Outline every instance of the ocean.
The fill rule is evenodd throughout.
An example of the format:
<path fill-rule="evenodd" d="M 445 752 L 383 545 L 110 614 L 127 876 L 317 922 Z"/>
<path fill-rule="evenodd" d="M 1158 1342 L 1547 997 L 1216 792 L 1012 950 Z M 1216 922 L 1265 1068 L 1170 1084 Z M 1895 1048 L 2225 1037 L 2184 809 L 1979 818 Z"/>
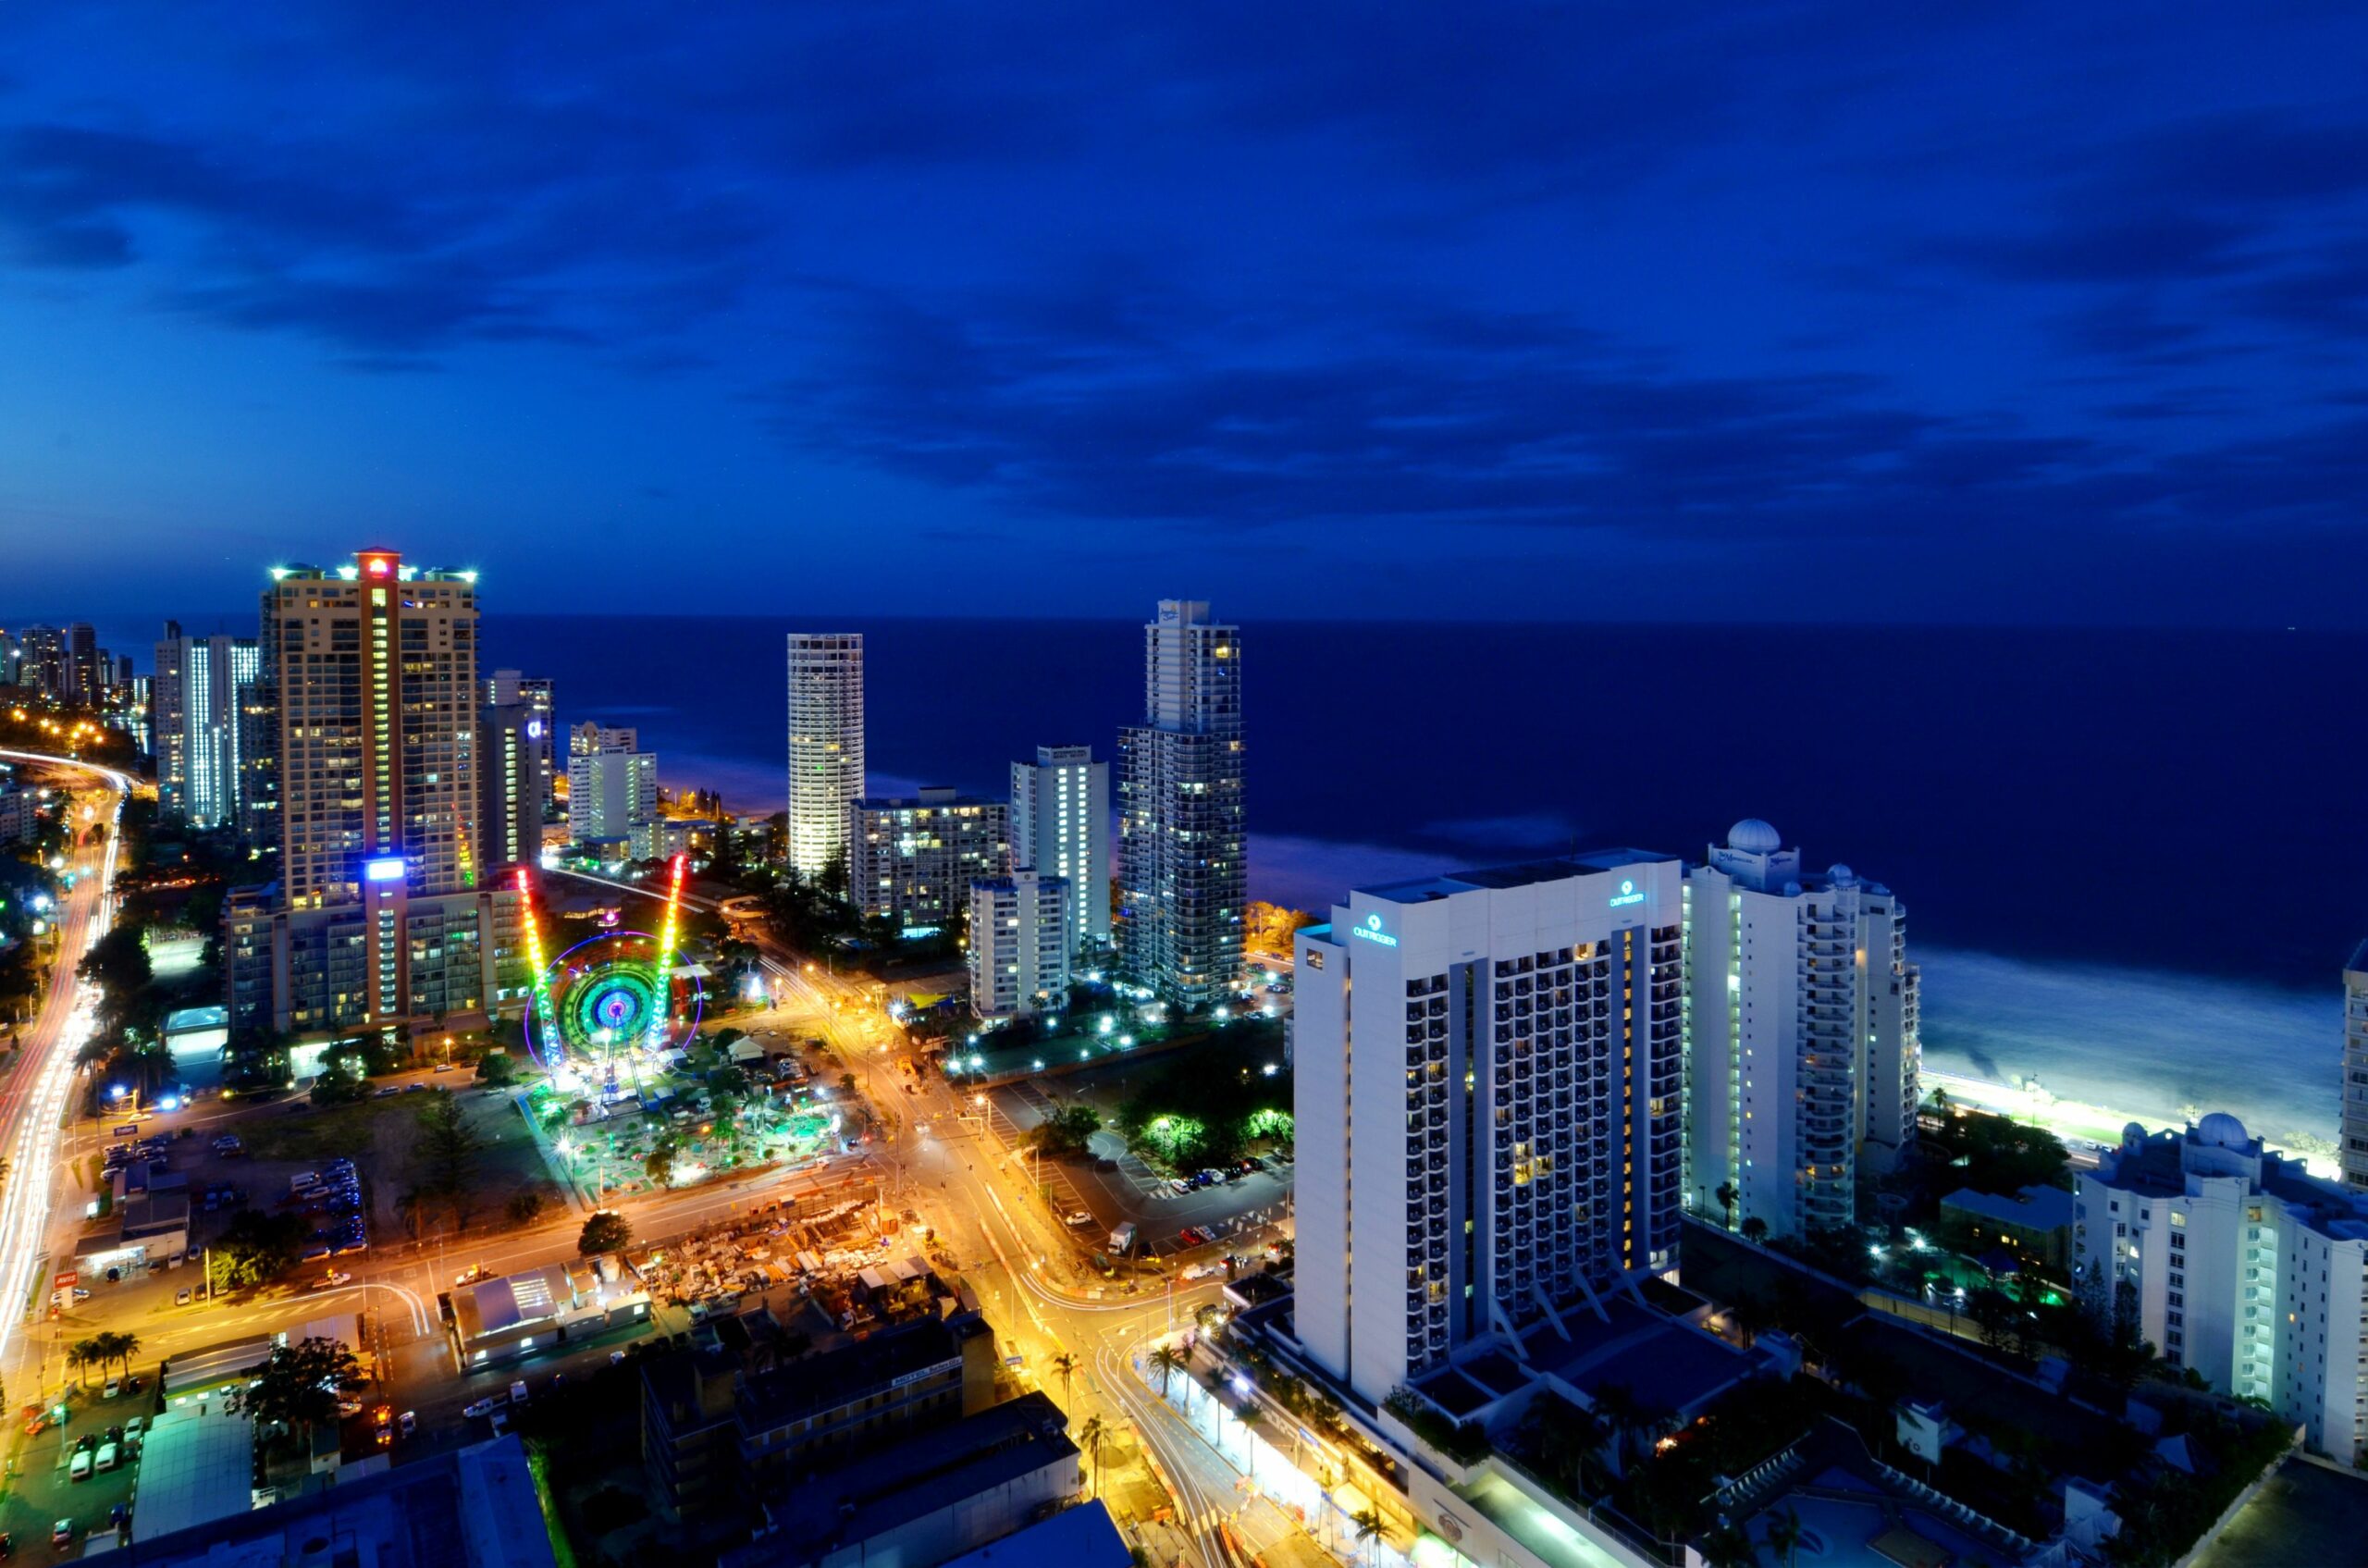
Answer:
<path fill-rule="evenodd" d="M 2231 1110 L 2269 1135 L 2333 1136 L 2339 1087 L 2340 964 L 2368 928 L 2368 832 L 2358 698 L 2368 636 L 2274 631 L 1254 622 L 1244 624 L 1252 895 L 1320 908 L 1354 883 L 1614 843 L 1696 855 L 1741 816 L 1766 817 L 1817 866 L 1842 861 L 1893 888 L 1909 908 L 1911 952 L 1926 969 L 1925 1048 L 1934 1067 L 2003 1080 L 2033 1074 L 2056 1093 L 2171 1121 L 2186 1107 Z M 867 635 L 869 769 L 876 794 L 931 782 L 1002 794 L 1009 762 L 1042 744 L 1092 743 L 1103 756 L 1141 708 L 1141 627 L 1136 622 L 779 617 L 537 616 L 491 613 L 482 624 L 482 662 L 552 676 L 561 720 L 636 724 L 668 784 L 718 787 L 733 809 L 777 808 L 783 796 L 783 633 L 793 626 Z"/>

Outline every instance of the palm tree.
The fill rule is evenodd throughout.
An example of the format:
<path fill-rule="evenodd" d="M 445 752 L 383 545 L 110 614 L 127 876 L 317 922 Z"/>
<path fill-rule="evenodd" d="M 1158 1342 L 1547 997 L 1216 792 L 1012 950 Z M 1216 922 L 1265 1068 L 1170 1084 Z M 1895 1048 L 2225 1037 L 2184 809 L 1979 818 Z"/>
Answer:
<path fill-rule="evenodd" d="M 1595 1408 L 1616 1435 L 1615 1455 L 1622 1471 L 1626 1469 L 1630 1454 L 1632 1436 L 1643 1426 L 1643 1406 L 1632 1390 L 1621 1384 L 1608 1384 L 1596 1392 Z"/>
<path fill-rule="evenodd" d="M 1787 1568 L 1793 1568 L 1798 1545 L 1805 1529 L 1796 1512 L 1788 1507 L 1783 1512 L 1771 1517 L 1765 1533 L 1766 1543 L 1771 1550 L 1781 1553 Z"/>
<path fill-rule="evenodd" d="M 1745 1530 L 1729 1524 L 1704 1536 L 1698 1544 L 1704 1558 L 1710 1568 L 1758 1568 L 1758 1553 L 1753 1539 Z"/>
<path fill-rule="evenodd" d="M 1369 1506 L 1356 1512 L 1351 1521 L 1355 1527 L 1355 1538 L 1369 1564 L 1371 1557 L 1371 1542 L 1386 1537 L 1386 1521 L 1376 1509 Z"/>
<path fill-rule="evenodd" d="M 81 1373 L 80 1380 L 84 1388 L 88 1385 L 87 1367 L 91 1358 L 89 1352 L 89 1340 L 69 1343 L 63 1351 L 63 1357 L 68 1369 Z"/>
<path fill-rule="evenodd" d="M 1253 1402 L 1246 1401 L 1234 1412 L 1243 1429 L 1247 1471 L 1253 1491 L 1255 1488 L 1255 1452 L 1257 1445 L 1252 1435 L 1252 1429 L 1264 1417 L 1264 1414 L 1262 1408 Z"/>
<path fill-rule="evenodd" d="M 1098 1495 L 1099 1488 L 1100 1451 L 1106 1433 L 1105 1424 L 1100 1416 L 1096 1415 L 1089 1418 L 1079 1430 L 1079 1438 L 1086 1447 L 1091 1456 L 1093 1469 L 1094 1491 Z"/>
<path fill-rule="evenodd" d="M 1081 1364 L 1074 1353 L 1064 1351 L 1054 1354 L 1048 1364 L 1060 1377 L 1064 1393 L 1063 1402 L 1065 1406 L 1069 1403 L 1069 1393 L 1072 1376 Z"/>
<path fill-rule="evenodd" d="M 1723 1182 L 1717 1188 L 1714 1195 L 1724 1210 L 1727 1225 L 1731 1229 L 1733 1224 L 1733 1212 L 1739 1197 L 1738 1191 L 1733 1182 Z"/>
<path fill-rule="evenodd" d="M 1171 1375 L 1190 1369 L 1190 1360 L 1184 1353 L 1171 1345 L 1162 1344 L 1155 1348 L 1149 1358 L 1150 1364 L 1160 1375 L 1160 1392 L 1163 1399 L 1166 1397 Z"/>
<path fill-rule="evenodd" d="M 127 1332 L 114 1332 L 104 1337 L 110 1342 L 113 1357 L 121 1363 L 126 1377 L 130 1377 L 130 1361 L 140 1350 L 141 1342 L 137 1335 Z"/>

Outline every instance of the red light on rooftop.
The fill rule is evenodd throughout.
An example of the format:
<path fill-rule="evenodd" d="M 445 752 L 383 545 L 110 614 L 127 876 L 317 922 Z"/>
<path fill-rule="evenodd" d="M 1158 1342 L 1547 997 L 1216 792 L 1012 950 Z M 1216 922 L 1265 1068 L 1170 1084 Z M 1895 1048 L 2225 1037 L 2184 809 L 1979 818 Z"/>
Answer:
<path fill-rule="evenodd" d="M 357 552 L 357 559 L 364 574 L 374 578 L 387 578 L 397 575 L 401 553 L 393 551 L 364 550 Z"/>

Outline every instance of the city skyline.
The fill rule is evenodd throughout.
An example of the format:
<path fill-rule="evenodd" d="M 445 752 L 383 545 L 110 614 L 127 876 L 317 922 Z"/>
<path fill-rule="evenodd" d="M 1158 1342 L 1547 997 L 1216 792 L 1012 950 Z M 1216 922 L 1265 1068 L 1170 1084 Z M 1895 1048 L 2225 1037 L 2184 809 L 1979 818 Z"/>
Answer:
<path fill-rule="evenodd" d="M 43 613 L 99 596 L 159 616 L 239 602 L 251 561 L 301 556 L 323 519 L 500 577 L 520 611 L 656 600 L 762 611 L 781 574 L 841 585 L 820 609 L 1114 616 L 1163 593 L 1222 590 L 1237 614 L 2359 626 L 2361 429 L 2348 346 L 2361 332 L 2362 120 L 2348 71 L 2368 21 L 2333 12 L 2167 16 L 2142 32 L 2074 14 L 1928 15 L 1807 5 L 1688 19 L 1535 15 L 1491 24 L 1303 12 L 1280 44 L 1246 18 L 931 17 L 907 51 L 843 11 L 671 19 L 661 49 L 616 11 L 528 33 L 473 9 L 442 16 L 435 52 L 368 18 L 215 19 L 206 7 L 145 8 L 136 28 L 75 11 L 13 11 L 0 26 L 13 71 L 0 116 L 0 324 L 46 367 L 0 392 L 1 516 Z M 884 546 L 927 556 L 931 574 L 869 573 Z"/>

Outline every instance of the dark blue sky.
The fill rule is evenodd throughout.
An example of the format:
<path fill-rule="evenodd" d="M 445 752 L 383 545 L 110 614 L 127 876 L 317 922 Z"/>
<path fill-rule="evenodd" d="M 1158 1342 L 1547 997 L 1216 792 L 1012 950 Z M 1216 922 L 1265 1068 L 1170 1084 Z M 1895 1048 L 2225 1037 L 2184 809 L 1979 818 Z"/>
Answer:
<path fill-rule="evenodd" d="M 515 608 L 1132 614 L 1158 593 L 1205 593 L 1232 614 L 2367 624 L 2368 377 L 2368 15 L 2355 6 L 1785 5 L 1730 8 L 1329 5 L 215 5 L 179 1 L 0 9 L 0 556 L 12 612 L 210 610 L 250 602 L 263 564 L 381 541 L 487 573 L 487 591 Z"/>

